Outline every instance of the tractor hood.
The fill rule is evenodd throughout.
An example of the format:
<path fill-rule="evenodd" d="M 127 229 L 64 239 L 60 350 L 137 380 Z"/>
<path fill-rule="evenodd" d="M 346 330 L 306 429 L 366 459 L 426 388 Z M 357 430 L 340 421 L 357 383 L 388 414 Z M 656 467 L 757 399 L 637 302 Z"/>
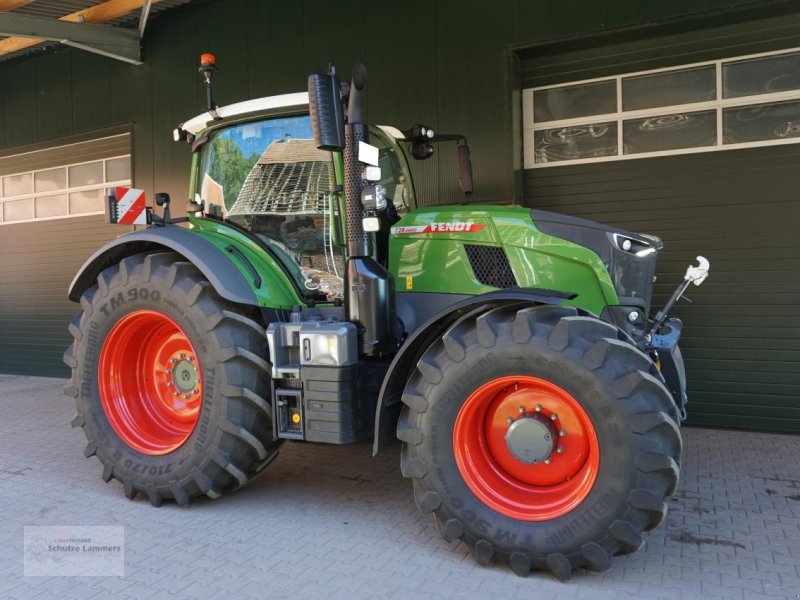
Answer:
<path fill-rule="evenodd" d="M 531 217 L 537 229 L 543 233 L 572 242 L 592 250 L 599 256 L 609 273 L 621 303 L 643 304 L 643 308 L 648 309 L 650 305 L 656 264 L 657 251 L 662 249 L 663 243 L 658 237 L 645 234 L 636 233 L 580 218 L 541 210 L 531 210 Z"/>

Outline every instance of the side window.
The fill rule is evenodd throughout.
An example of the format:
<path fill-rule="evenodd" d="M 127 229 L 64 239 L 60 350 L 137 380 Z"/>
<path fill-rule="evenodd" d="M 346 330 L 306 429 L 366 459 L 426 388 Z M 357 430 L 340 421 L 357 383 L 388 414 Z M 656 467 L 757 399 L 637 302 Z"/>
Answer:
<path fill-rule="evenodd" d="M 403 158 L 399 156 L 397 148 L 386 138 L 386 134 L 378 130 L 372 130 L 370 141 L 373 145 L 379 148 L 379 163 L 382 178 L 379 183 L 385 187 L 387 199 L 391 200 L 397 212 L 402 215 L 410 210 L 412 189 L 410 180 L 401 162 Z"/>

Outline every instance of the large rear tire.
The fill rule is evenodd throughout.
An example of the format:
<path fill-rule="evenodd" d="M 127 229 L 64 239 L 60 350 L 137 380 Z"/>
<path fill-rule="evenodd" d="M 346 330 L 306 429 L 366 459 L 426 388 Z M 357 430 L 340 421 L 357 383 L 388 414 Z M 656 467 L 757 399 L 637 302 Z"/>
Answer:
<path fill-rule="evenodd" d="M 277 456 L 278 441 L 273 438 L 268 396 L 269 380 L 265 328 L 242 314 L 242 310 L 219 297 L 197 268 L 172 252 L 136 255 L 104 270 L 81 299 L 82 310 L 69 326 L 75 340 L 63 357 L 73 374 L 64 392 L 76 399 L 77 412 L 72 424 L 83 429 L 88 441 L 84 455 L 97 457 L 103 465 L 103 480 L 119 479 L 131 500 L 142 492 L 156 507 L 169 498 L 184 506 L 198 494 L 215 498 L 248 482 Z"/>
<path fill-rule="evenodd" d="M 484 565 L 494 558 L 505 560 L 518 575 L 527 575 L 531 569 L 546 569 L 562 580 L 581 567 L 602 571 L 609 568 L 611 556 L 636 551 L 643 543 L 642 533 L 656 527 L 663 519 L 678 481 L 681 447 L 677 410 L 650 358 L 619 337 L 614 327 L 569 307 L 526 307 L 502 307 L 459 322 L 423 354 L 402 396 L 403 405 L 397 435 L 403 442 L 401 465 L 403 475 L 412 479 L 415 498 L 420 511 L 433 513 L 442 537 L 450 543 L 460 538 L 471 550 L 477 562 Z"/>

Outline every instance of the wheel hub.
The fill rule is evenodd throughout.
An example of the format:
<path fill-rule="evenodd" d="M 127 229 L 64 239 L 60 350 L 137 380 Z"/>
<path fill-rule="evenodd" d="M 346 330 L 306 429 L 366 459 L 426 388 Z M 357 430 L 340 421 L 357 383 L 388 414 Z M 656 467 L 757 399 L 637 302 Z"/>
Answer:
<path fill-rule="evenodd" d="M 183 393 L 194 393 L 199 380 L 197 367 L 193 363 L 194 357 L 189 357 L 192 359 L 186 358 L 178 359 L 171 370 L 167 371 L 168 380 L 173 382 L 178 392 Z"/>
<path fill-rule="evenodd" d="M 505 436 L 505 440 L 509 450 L 515 458 L 527 464 L 536 464 L 549 460 L 557 445 L 558 433 L 551 420 L 543 417 L 538 414 L 524 416 L 512 422 Z"/>

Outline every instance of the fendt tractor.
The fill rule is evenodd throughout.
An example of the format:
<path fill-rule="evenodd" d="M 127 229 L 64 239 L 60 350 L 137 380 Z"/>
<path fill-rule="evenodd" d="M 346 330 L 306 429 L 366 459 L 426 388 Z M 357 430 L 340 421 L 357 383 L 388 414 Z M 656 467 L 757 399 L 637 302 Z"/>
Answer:
<path fill-rule="evenodd" d="M 110 222 L 148 224 L 118 237 L 91 256 L 73 280 L 68 297 L 82 306 L 69 328 L 75 340 L 63 357 L 73 374 L 64 391 L 78 402 L 74 423 L 89 439 L 84 455 L 100 459 L 104 481 L 118 480 L 130 500 L 141 494 L 157 507 L 168 499 L 185 506 L 196 496 L 219 497 L 248 483 L 275 459 L 284 440 L 346 445 L 372 437 L 374 453 L 399 439 L 401 475 L 412 480 L 415 501 L 422 513 L 431 513 L 445 541 L 463 540 L 481 566 L 499 558 L 521 576 L 541 568 L 564 580 L 576 569 L 606 570 L 613 556 L 633 552 L 663 519 L 678 482 L 686 402 L 684 364 L 677 344 L 682 322 L 666 315 L 690 283 L 701 284 L 709 263 L 699 256 L 662 311 L 649 311 L 660 239 L 573 217 L 512 205 L 418 206 L 409 162 L 429 158 L 438 142 L 456 143 L 462 189 L 472 191 L 470 154 L 464 135 L 440 135 L 420 124 L 404 130 L 365 121 L 366 69 L 357 64 L 350 82 L 340 82 L 334 69 L 308 77 L 308 91 L 217 106 L 212 97 L 213 55 L 201 58 L 208 110 L 175 129 L 175 139 L 189 143 L 193 155 L 187 217 L 171 218 L 168 194 L 155 194 L 161 215 L 133 190 L 109 190 L 107 215 Z"/>

